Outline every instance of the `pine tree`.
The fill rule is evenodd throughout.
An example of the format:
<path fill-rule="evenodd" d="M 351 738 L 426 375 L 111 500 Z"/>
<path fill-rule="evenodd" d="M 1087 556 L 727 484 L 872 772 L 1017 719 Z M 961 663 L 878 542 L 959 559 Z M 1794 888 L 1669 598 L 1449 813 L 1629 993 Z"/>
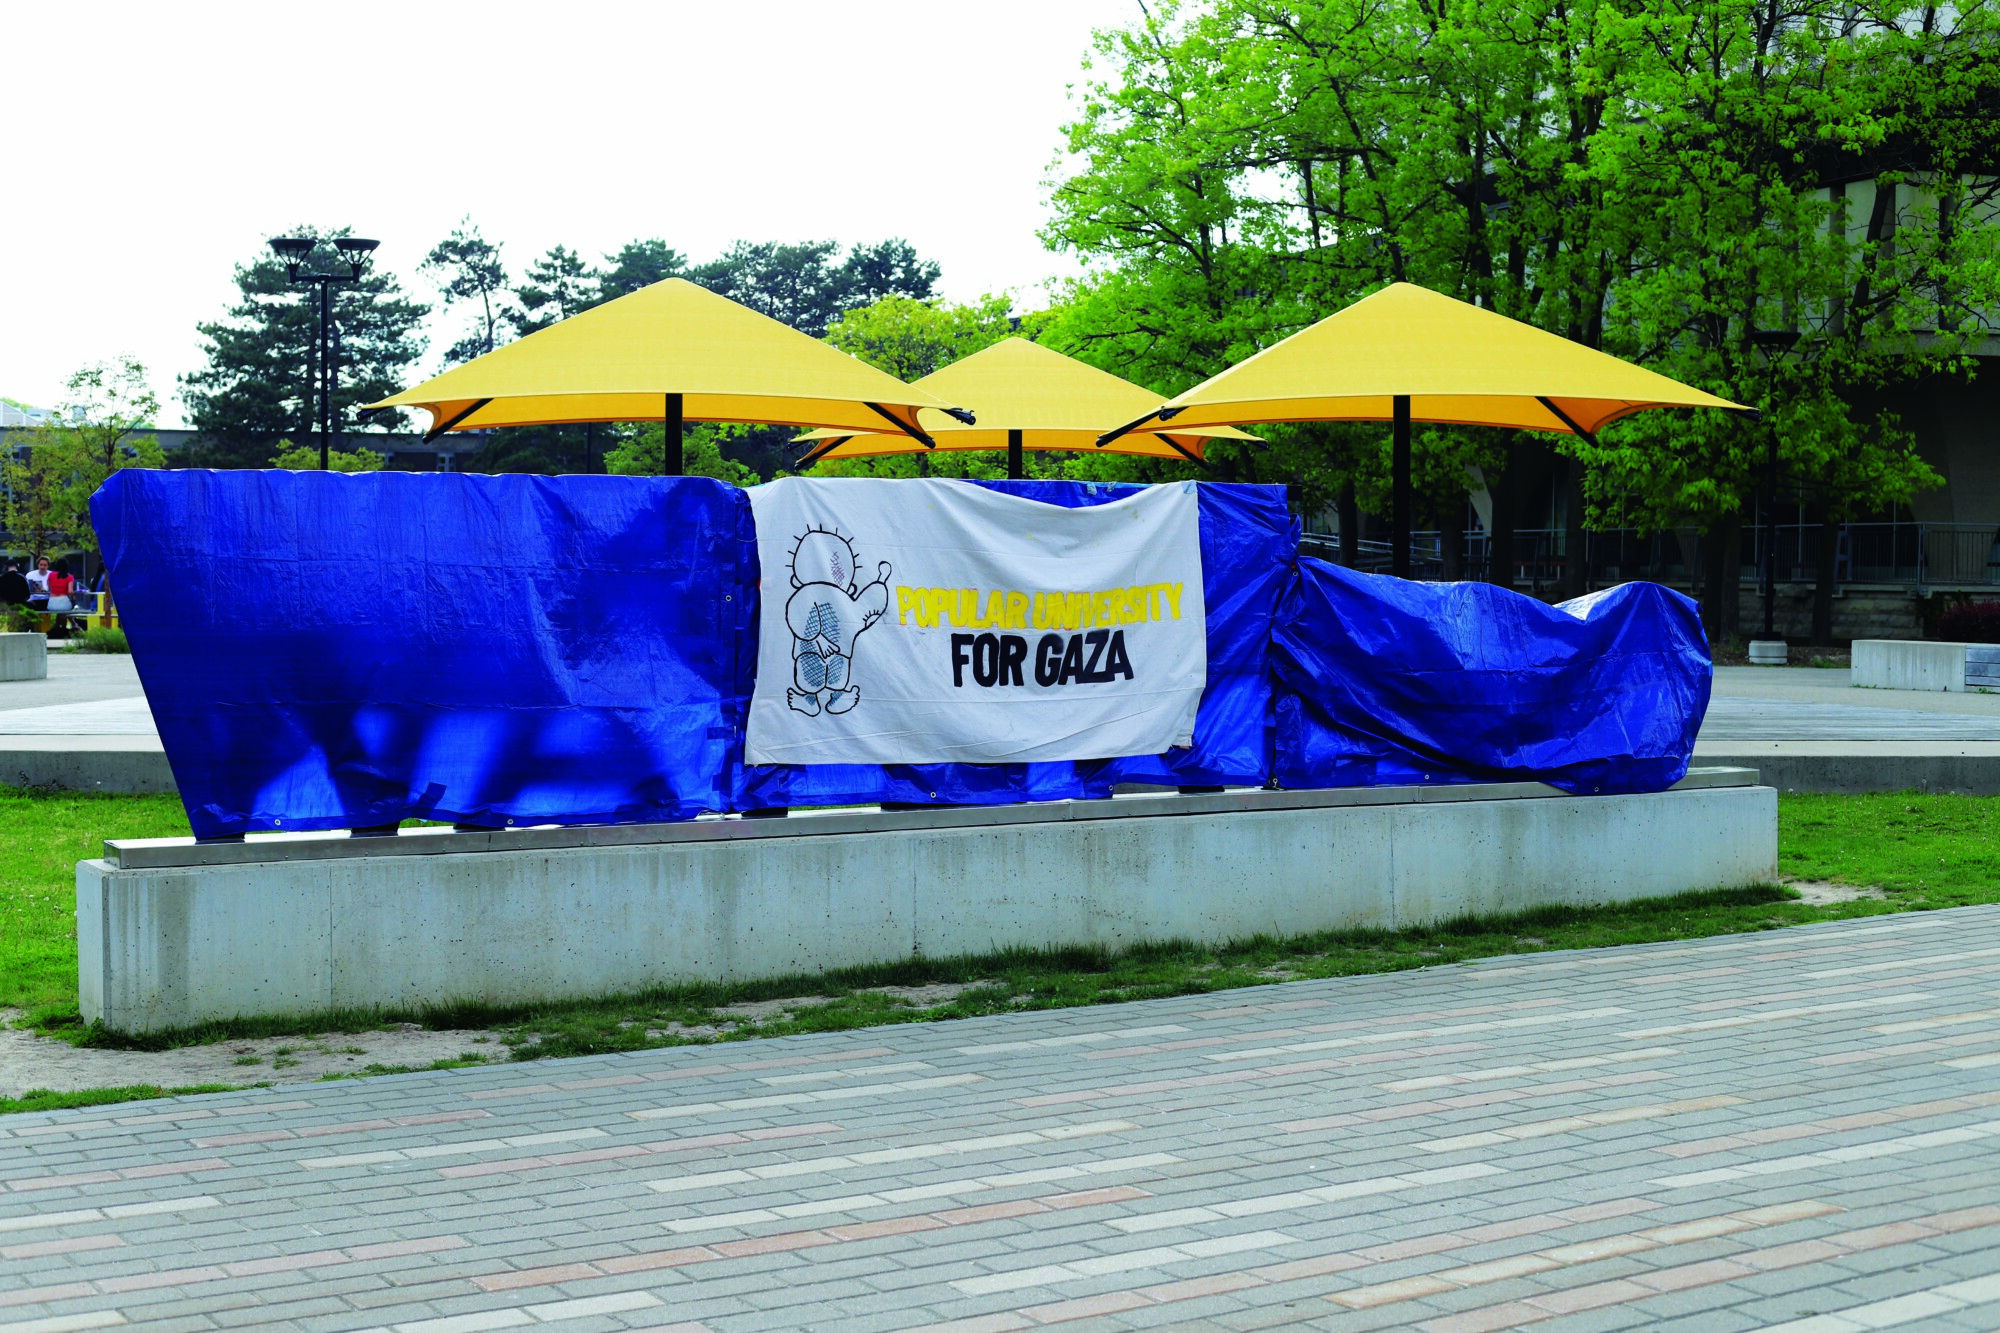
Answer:
<path fill-rule="evenodd" d="M 288 282 L 283 264 L 266 251 L 234 270 L 240 297 L 221 319 L 196 325 L 208 355 L 205 367 L 180 377 L 181 395 L 206 448 L 192 457 L 212 465 L 262 466 L 280 437 L 317 438 L 312 412 L 310 354 L 318 317 L 315 292 Z M 355 432 L 354 408 L 390 395 L 404 386 L 425 345 L 418 326 L 428 309 L 406 298 L 392 273 L 372 266 L 359 283 L 335 288 L 335 314 L 340 328 L 340 362 L 335 404 L 341 431 Z M 400 412 L 372 418 L 367 430 L 407 429 Z M 349 230 L 300 227 L 287 234 L 325 239 L 351 234 Z"/>

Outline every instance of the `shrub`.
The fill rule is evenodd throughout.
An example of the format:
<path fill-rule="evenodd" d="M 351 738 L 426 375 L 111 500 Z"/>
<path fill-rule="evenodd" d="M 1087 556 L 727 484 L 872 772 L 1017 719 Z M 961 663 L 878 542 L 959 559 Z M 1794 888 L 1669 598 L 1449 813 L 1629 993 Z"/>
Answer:
<path fill-rule="evenodd" d="M 351 450 L 331 449 L 328 458 L 328 470 L 341 473 L 362 473 L 382 470 L 386 460 L 386 454 L 358 447 Z M 318 471 L 320 466 L 320 455 L 317 446 L 293 446 L 289 438 L 278 441 L 278 452 L 269 460 L 272 468 L 302 471 Z"/>
<path fill-rule="evenodd" d="M 121 629 L 100 626 L 89 628 L 83 636 L 79 646 L 80 651 L 115 654 L 129 654 L 131 650 L 125 634 Z"/>
<path fill-rule="evenodd" d="M 1937 623 L 1939 638 L 1947 642 L 2000 643 L 2000 601 L 1959 603 L 1940 611 Z"/>

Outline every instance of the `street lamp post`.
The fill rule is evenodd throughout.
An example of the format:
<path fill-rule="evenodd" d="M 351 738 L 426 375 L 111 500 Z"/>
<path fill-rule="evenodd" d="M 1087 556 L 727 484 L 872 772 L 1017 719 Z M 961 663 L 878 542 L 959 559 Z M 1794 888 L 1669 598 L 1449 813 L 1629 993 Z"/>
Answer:
<path fill-rule="evenodd" d="M 1767 427 L 1763 516 L 1759 578 L 1763 607 L 1763 636 L 1750 644 L 1750 656 L 1753 664 L 1784 665 L 1788 659 L 1785 643 L 1775 631 L 1775 607 L 1778 533 L 1779 453 L 1778 426 L 1772 424 Z M 1765 351 L 1767 367 L 1775 378 L 1777 361 L 1801 340 L 1797 330 L 1753 330 L 1749 333 L 1751 343 Z"/>
<path fill-rule="evenodd" d="M 321 469 L 328 470 L 331 438 L 338 415 L 335 405 L 339 354 L 338 326 L 333 316 L 332 290 L 335 285 L 359 282 L 378 240 L 339 236 L 332 241 L 338 261 L 328 269 L 311 263 L 319 243 L 314 237 L 282 237 L 270 239 L 269 245 L 284 264 L 289 283 L 318 288 L 318 309 L 306 398 L 308 430 L 314 425 L 314 400 L 316 395 Z"/>

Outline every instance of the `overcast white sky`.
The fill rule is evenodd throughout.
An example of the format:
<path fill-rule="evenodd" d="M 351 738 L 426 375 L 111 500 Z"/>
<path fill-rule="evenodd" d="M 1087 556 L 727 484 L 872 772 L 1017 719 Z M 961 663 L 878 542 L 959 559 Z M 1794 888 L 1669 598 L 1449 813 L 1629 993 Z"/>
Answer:
<path fill-rule="evenodd" d="M 1033 287 L 1071 266 L 1039 244 L 1047 178 L 1094 30 L 1134 19 L 1136 0 L 766 0 L 752 4 L 578 0 L 550 3 L 345 0 L 339 4 L 13 3 L 0 12 L 0 49 L 6 50 L 5 204 L 0 204 L 0 394 L 53 407 L 71 370 L 129 351 L 147 364 L 170 426 L 182 420 L 174 378 L 202 361 L 194 324 L 219 316 L 232 298 L 231 267 L 302 221 L 381 239 L 378 261 L 423 298 L 434 295 L 414 271 L 424 252 L 466 214 L 502 246 L 512 272 L 558 241 L 596 257 L 634 238 L 658 236 L 700 261 L 739 239 L 871 241 L 900 234 L 941 265 L 948 297 Z"/>

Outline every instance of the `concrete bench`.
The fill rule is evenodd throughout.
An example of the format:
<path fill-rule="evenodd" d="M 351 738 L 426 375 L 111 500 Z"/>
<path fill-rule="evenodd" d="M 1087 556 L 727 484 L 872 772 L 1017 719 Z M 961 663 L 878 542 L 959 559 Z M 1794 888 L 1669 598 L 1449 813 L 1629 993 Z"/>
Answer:
<path fill-rule="evenodd" d="M 10 681 L 44 679 L 47 675 L 47 641 L 44 635 L 34 632 L 0 633 L 0 681 Z"/>
<path fill-rule="evenodd" d="M 1857 687 L 1952 692 L 2000 690 L 2000 645 L 1888 640 L 1856 640 L 1852 645 L 1852 684 Z"/>

